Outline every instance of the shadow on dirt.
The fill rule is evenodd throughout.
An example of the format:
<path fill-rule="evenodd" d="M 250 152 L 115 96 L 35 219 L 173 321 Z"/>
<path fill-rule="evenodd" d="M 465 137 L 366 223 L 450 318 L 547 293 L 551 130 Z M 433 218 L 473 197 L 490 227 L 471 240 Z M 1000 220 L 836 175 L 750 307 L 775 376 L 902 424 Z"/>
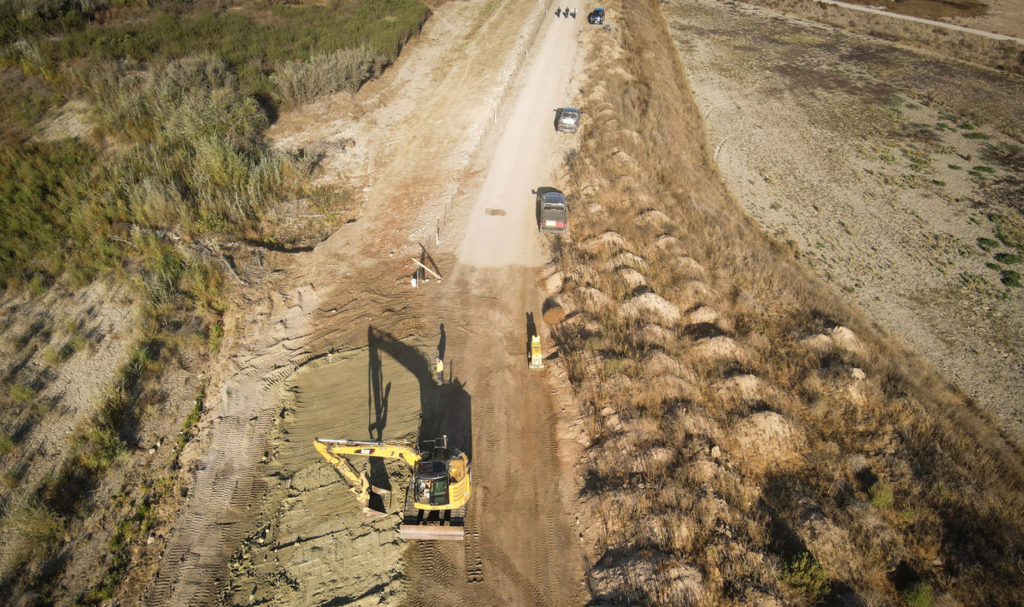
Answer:
<path fill-rule="evenodd" d="M 456 377 L 454 362 L 448 361 L 446 371 L 447 381 L 441 385 L 437 384 L 429 361 L 418 348 L 405 343 L 385 331 L 369 326 L 368 331 L 369 364 L 368 369 L 369 392 L 368 413 L 368 431 L 370 440 L 381 440 L 387 423 L 390 382 L 386 382 L 382 373 L 381 354 L 386 354 L 396 361 L 415 377 L 419 385 L 421 416 L 417 441 L 422 442 L 448 436 L 450 446 L 465 452 L 472 460 L 471 397 L 465 389 L 465 384 Z M 383 461 L 378 458 L 371 458 L 371 480 L 376 486 L 389 487 L 381 483 L 387 476 Z"/>

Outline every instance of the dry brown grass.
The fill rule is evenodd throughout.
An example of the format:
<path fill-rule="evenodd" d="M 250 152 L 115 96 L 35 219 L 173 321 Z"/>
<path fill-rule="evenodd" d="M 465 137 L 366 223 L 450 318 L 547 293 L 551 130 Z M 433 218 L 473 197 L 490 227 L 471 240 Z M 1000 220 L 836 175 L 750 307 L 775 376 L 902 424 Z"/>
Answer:
<path fill-rule="evenodd" d="M 590 118 L 565 188 L 582 202 L 571 234 L 558 251 L 564 278 L 560 297 L 572 312 L 554 330 L 581 409 L 587 447 L 580 472 L 594 523 L 584 532 L 596 599 L 643 604 L 812 604 L 823 599 L 895 604 L 922 582 L 939 598 L 970 604 L 1014 604 L 1023 591 L 1019 569 L 1024 551 L 1024 474 L 1020 447 L 1001 435 L 988 417 L 917 357 L 903 349 L 796 264 L 790 251 L 762 234 L 727 193 L 709 156 L 700 119 L 655 1 L 606 7 L 621 29 L 599 34 L 583 107 Z"/>

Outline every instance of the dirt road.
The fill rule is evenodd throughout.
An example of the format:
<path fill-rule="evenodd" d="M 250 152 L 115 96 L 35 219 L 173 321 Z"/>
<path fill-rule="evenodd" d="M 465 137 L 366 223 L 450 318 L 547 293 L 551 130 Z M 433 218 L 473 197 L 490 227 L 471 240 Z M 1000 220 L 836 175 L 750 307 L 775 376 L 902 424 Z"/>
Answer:
<path fill-rule="evenodd" d="M 328 146 L 324 164 L 333 176 L 366 184 L 362 215 L 311 253 L 266 259 L 277 286 L 267 295 L 253 294 L 229 319 L 240 339 L 211 381 L 221 395 L 206 418 L 194 466 L 196 480 L 165 550 L 162 566 L 146 597 L 148 604 L 272 603 L 281 604 L 408 602 L 417 605 L 450 604 L 452 598 L 514 604 L 562 605 L 583 603 L 582 561 L 566 501 L 574 495 L 571 470 L 554 434 L 555 405 L 544 376 L 526 368 L 527 312 L 538 317 L 543 296 L 536 285 L 544 249 L 534 226 L 532 189 L 549 183 L 561 151 L 553 130 L 554 108 L 567 103 L 583 19 L 555 18 L 553 4 L 529 0 L 481 1 L 440 5 L 419 38 L 385 77 L 352 99 L 342 96 L 309 108 L 307 117 L 283 117 L 274 138 L 287 148 L 355 139 L 357 147 Z M 446 433 L 472 456 L 474 485 L 465 543 L 397 543 L 391 518 L 364 527 L 354 500 L 312 449 L 302 458 L 306 435 L 357 430 L 370 438 L 407 436 L 418 412 L 421 439 Z M 420 242 L 446 278 L 414 291 L 409 286 L 410 256 L 421 254 Z M 441 322 L 445 327 L 445 355 L 451 380 L 438 391 L 427 381 Z M 390 343 L 377 362 L 364 356 L 376 335 Z M 315 380 L 295 371 L 316 357 L 320 376 Z M 432 247 L 438 226 L 442 242 Z"/>
<path fill-rule="evenodd" d="M 571 104 L 569 85 L 576 56 L 578 21 L 549 19 L 541 32 L 514 92 L 509 115 L 500 133 L 484 179 L 472 205 L 452 276 L 433 298 L 433 305 L 442 312 L 446 327 L 455 327 L 454 338 L 447 340 L 447 356 L 463 389 L 471 394 L 474 496 L 471 502 L 466 546 L 449 543 L 421 542 L 410 545 L 407 555 L 410 605 L 485 604 L 495 602 L 516 605 L 567 605 L 583 603 L 581 561 L 567 508 L 573 489 L 569 475 L 556 473 L 562 465 L 555 436 L 556 410 L 543 374 L 526 368 L 528 336 L 539 326 L 543 294 L 537 286 L 538 271 L 545 260 L 536 225 L 534 189 L 551 184 L 562 143 L 553 130 L 554 108 Z"/>

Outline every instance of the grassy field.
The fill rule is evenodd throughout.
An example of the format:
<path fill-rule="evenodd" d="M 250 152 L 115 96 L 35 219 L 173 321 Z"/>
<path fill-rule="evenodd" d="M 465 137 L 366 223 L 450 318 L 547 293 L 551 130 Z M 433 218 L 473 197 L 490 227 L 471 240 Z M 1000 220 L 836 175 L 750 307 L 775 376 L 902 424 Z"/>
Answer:
<path fill-rule="evenodd" d="M 582 108 L 590 119 L 579 152 L 569 160 L 568 192 L 578 200 L 572 234 L 557 251 L 565 279 L 562 296 L 572 313 L 554 331 L 575 393 L 587 445 L 580 468 L 583 504 L 594 522 L 583 529 L 591 586 L 600 601 L 650 605 L 845 604 L 1016 604 L 1022 591 L 1019 573 L 1024 531 L 1020 518 L 1024 483 L 1019 447 L 1002 437 L 989 417 L 919 358 L 901 347 L 798 265 L 790 248 L 767 237 L 726 193 L 708 150 L 699 112 L 655 1 L 607 6 L 620 29 L 597 43 Z"/>
<path fill-rule="evenodd" d="M 62 596 L 96 604 L 114 596 L 153 519 L 157 504 L 174 481 L 157 470 L 132 472 L 132 451 L 139 448 L 137 431 L 152 408 L 165 408 L 162 377 L 184 359 L 204 361 L 219 347 L 234 271 L 222 252 L 226 245 L 284 250 L 310 242 L 283 235 L 269 217 L 286 200 L 311 205 L 322 219 L 314 234 L 325 234 L 346 218 L 347 192 L 311 185 L 315 162 L 268 148 L 263 133 L 280 111 L 329 93 L 355 90 L 389 65 L 430 14 L 419 0 L 363 0 L 326 3 L 70 1 L 18 0 L 0 6 L 0 232 L 0 295 L 7 300 L 59 291 L 71 294 L 98 279 L 128 285 L 140 311 L 126 360 L 111 370 L 110 386 L 94 399 L 94 410 L 71 434 L 61 452 L 42 459 L 21 441 L 60 408 L 36 402 L 67 360 L 95 342 L 68 329 L 65 343 L 44 344 L 55 332 L 14 329 L 11 364 L 2 367 L 4 391 L 0 397 L 0 464 L 3 468 L 0 532 L 6 543 L 0 570 L 0 593 L 46 604 L 63 584 Z M 110 534 L 110 556 L 90 580 L 61 580 L 62 568 L 79 543 Z M 92 497 L 112 469 L 136 485 L 113 504 L 96 504 Z M 97 510 L 123 521 L 115 530 L 85 528 Z M 186 438 L 201 405 L 176 413 Z M 50 465 L 53 471 L 39 478 L 33 467 Z"/>

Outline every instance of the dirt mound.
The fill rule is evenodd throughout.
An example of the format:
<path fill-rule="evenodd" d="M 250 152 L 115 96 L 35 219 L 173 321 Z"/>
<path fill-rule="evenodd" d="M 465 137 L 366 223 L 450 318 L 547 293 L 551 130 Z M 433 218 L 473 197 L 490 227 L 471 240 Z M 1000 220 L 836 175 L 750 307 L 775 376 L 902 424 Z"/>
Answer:
<path fill-rule="evenodd" d="M 667 253 L 671 255 L 683 256 L 685 253 L 685 247 L 679 239 L 670 235 L 663 235 L 655 240 L 655 247 L 663 253 Z"/>
<path fill-rule="evenodd" d="M 542 306 L 542 317 L 545 323 L 550 326 L 556 325 L 564 319 L 568 312 L 563 304 L 562 298 L 556 295 L 546 298 Z"/>
<path fill-rule="evenodd" d="M 665 228 L 667 226 L 672 225 L 672 220 L 664 213 L 656 209 L 649 209 L 640 213 L 637 217 L 637 221 L 641 224 L 659 229 Z"/>
<path fill-rule="evenodd" d="M 608 269 L 614 270 L 622 268 L 631 268 L 640 271 L 646 270 L 648 266 L 647 262 L 644 258 L 629 252 L 622 252 L 611 259 L 605 266 Z"/>
<path fill-rule="evenodd" d="M 698 262 L 692 258 L 687 256 L 683 256 L 674 260 L 675 271 L 681 278 L 688 278 L 701 281 L 706 280 L 707 275 L 703 266 Z"/>
<path fill-rule="evenodd" d="M 592 254 L 602 251 L 609 252 L 630 251 L 631 247 L 626 239 L 619 233 L 612 231 L 607 231 L 597 236 L 592 237 L 584 241 L 579 245 L 580 249 Z"/>
<path fill-rule="evenodd" d="M 812 553 L 832 571 L 836 572 L 841 579 L 850 579 L 854 573 L 848 556 L 854 553 L 854 549 L 851 545 L 848 533 L 828 519 L 819 507 L 810 499 L 805 497 L 798 500 L 800 526 L 797 532 Z"/>
<path fill-rule="evenodd" d="M 655 323 L 670 327 L 676 325 L 680 319 L 680 312 L 678 307 L 664 298 L 654 293 L 644 293 L 623 304 L 620 310 L 620 315 L 631 321 L 642 321 Z"/>
<path fill-rule="evenodd" d="M 632 291 L 639 287 L 646 286 L 647 282 L 643 274 L 631 268 L 622 268 L 616 272 L 617 276 L 625 283 L 626 288 Z"/>
<path fill-rule="evenodd" d="M 802 461 L 800 450 L 803 440 L 800 432 L 793 428 L 787 420 L 777 413 L 768 411 L 753 414 L 737 422 L 731 429 L 726 445 L 731 456 L 742 463 L 747 470 L 753 473 L 758 473 L 795 467 Z"/>
<path fill-rule="evenodd" d="M 698 307 L 713 303 L 714 297 L 712 292 L 706 283 L 698 280 L 691 280 L 685 282 L 677 289 L 672 294 L 672 299 L 677 302 L 681 309 L 685 311 L 693 310 Z"/>
<path fill-rule="evenodd" d="M 674 332 L 655 324 L 648 324 L 630 333 L 630 340 L 639 346 L 650 348 L 651 347 L 666 349 L 672 346 L 677 342 L 677 338 Z"/>
<path fill-rule="evenodd" d="M 681 371 L 681 365 L 673 358 L 661 350 L 654 350 L 648 354 L 642 362 L 643 373 L 647 376 L 655 376 L 665 374 L 679 375 Z"/>
<path fill-rule="evenodd" d="M 649 596 L 649 589 L 656 588 L 658 604 L 690 605 L 698 603 L 703 595 L 703 577 L 698 569 L 681 562 L 671 555 L 659 552 L 643 557 L 636 554 L 615 552 L 606 554 L 595 566 L 591 572 L 591 580 L 597 605 L 618 605 L 627 599 L 626 589 L 635 590 L 641 596 Z"/>
<path fill-rule="evenodd" d="M 868 356 L 869 351 L 853 331 L 846 327 L 838 326 L 825 333 L 819 334 L 804 339 L 800 342 L 802 346 L 815 353 L 824 354 L 834 351 L 844 352 L 855 356 L 863 360 Z"/>
<path fill-rule="evenodd" d="M 661 375 L 653 377 L 649 377 L 630 392 L 630 400 L 635 405 L 642 405 L 648 403 L 667 400 L 683 400 L 692 402 L 700 400 L 700 391 L 693 383 L 675 375 Z"/>
<path fill-rule="evenodd" d="M 612 305 L 612 300 L 607 294 L 597 289 L 589 287 L 583 287 L 576 291 L 576 296 L 580 301 L 580 307 L 585 311 L 591 314 L 599 314 Z"/>
<path fill-rule="evenodd" d="M 726 361 L 730 361 L 746 366 L 752 358 L 748 351 L 731 338 L 724 336 L 719 336 L 700 340 L 691 348 L 690 353 L 695 359 L 704 362 L 716 363 Z"/>

